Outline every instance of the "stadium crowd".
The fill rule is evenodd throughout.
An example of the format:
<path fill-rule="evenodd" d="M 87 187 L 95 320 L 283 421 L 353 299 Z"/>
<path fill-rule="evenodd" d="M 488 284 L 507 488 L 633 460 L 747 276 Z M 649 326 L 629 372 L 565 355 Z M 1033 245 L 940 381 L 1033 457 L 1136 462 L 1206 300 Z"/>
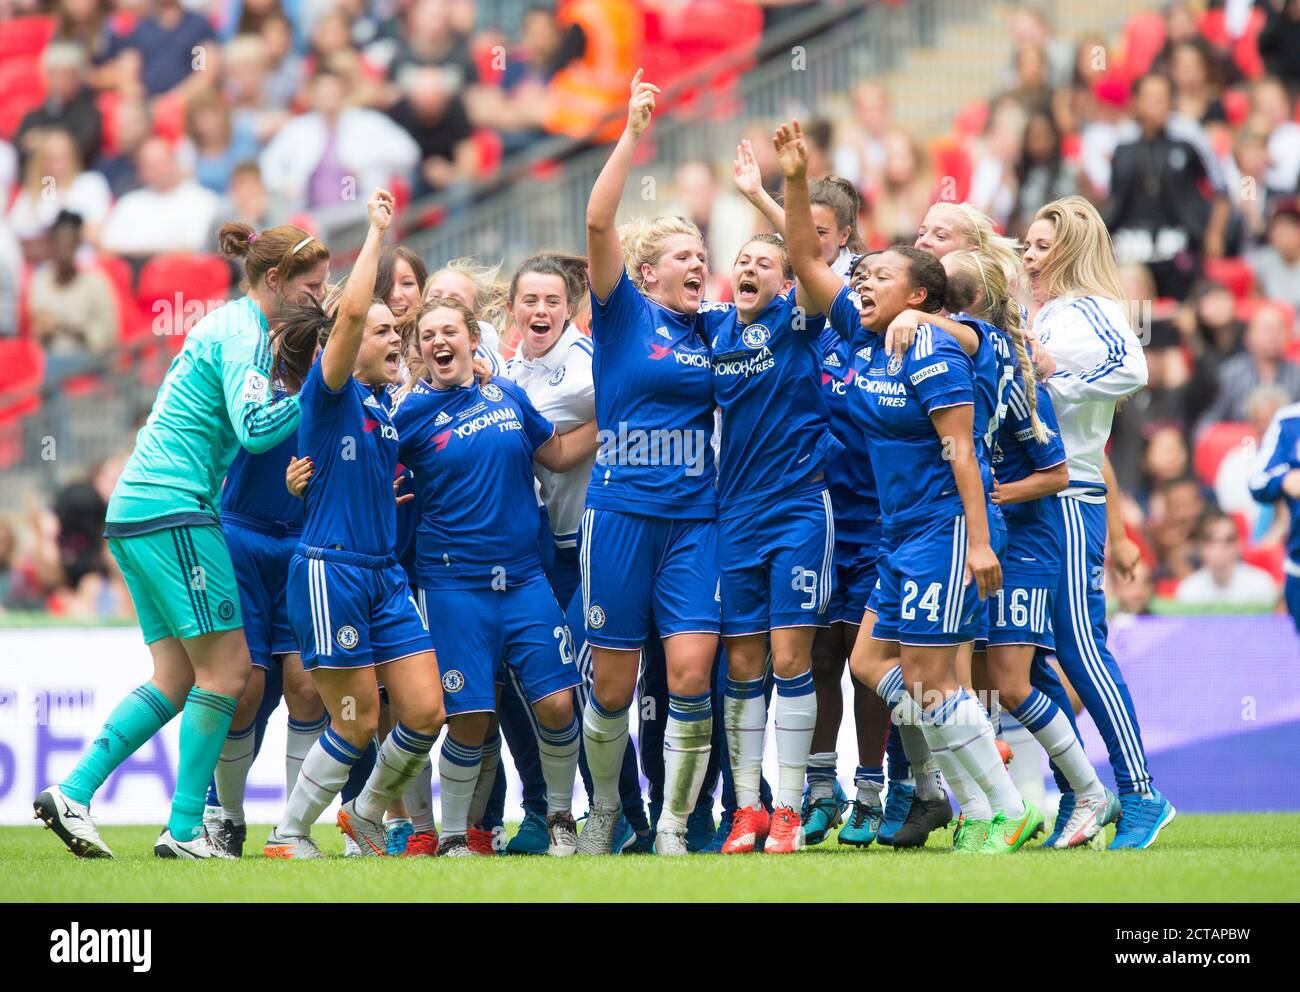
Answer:
<path fill-rule="evenodd" d="M 339 188 L 350 175 L 359 191 L 396 182 L 400 201 L 471 184 L 548 134 L 588 138 L 607 110 L 621 108 L 633 66 L 672 59 L 672 45 L 707 44 L 704 24 L 763 24 L 741 12 L 788 13 L 788 5 L 726 0 L 580 0 L 521 4 L 510 36 L 483 15 L 512 5 L 458 0 L 201 0 L 184 5 L 174 0 L 19 0 L 0 4 L 0 85 L 6 93 L 0 147 L 0 335 L 39 342 L 50 381 L 85 373 L 87 355 L 106 363 L 124 343 L 119 310 L 104 305 L 160 255 L 212 250 L 214 224 L 235 218 L 260 228 L 287 220 L 318 232 L 364 202 L 340 203 Z M 861 232 L 872 248 L 912 239 L 930 202 L 966 199 L 1018 237 L 1043 202 L 1078 192 L 1099 204 L 1110 228 L 1150 372 L 1150 387 L 1118 410 L 1110 454 L 1125 491 L 1125 521 L 1143 556 L 1133 582 L 1109 576 L 1112 607 L 1129 614 L 1167 607 L 1275 607 L 1280 593 L 1286 511 L 1256 504 L 1247 488 L 1257 445 L 1277 410 L 1300 399 L 1300 113 L 1300 0 L 1258 0 L 1253 4 L 1174 2 L 1132 17 L 1119 37 L 1062 37 L 1043 13 L 1027 3 L 1011 17 L 1014 54 L 1000 93 L 964 107 L 942 139 L 923 144 L 894 116 L 887 88 L 864 80 L 851 93 L 852 116 L 809 123 L 810 176 L 844 175 L 862 194 Z M 15 520 L 0 520 L 0 608 L 44 610 L 75 617 L 130 617 L 130 601 L 100 537 L 106 501 L 123 461 L 115 457 Z M 734 190 L 724 162 L 685 163 L 674 175 L 674 202 L 703 230 L 714 267 L 723 271 L 758 219 Z M 764 184 L 775 193 L 782 183 L 764 123 L 753 128 Z M 756 42 L 742 29 L 717 47 Z M 708 294 L 722 299 L 725 277 Z"/>

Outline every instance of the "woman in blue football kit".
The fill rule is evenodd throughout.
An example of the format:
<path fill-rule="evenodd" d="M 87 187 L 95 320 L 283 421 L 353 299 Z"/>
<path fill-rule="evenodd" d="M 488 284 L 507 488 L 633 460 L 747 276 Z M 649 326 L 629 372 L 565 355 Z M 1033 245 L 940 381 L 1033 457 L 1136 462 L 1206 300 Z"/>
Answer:
<path fill-rule="evenodd" d="M 722 629 L 729 667 L 724 709 L 727 740 L 738 805 L 722 854 L 749 853 L 765 841 L 764 853 L 791 853 L 805 846 L 799 808 L 816 714 L 816 695 L 811 672 L 812 645 L 817 629 L 828 625 L 834 578 L 834 520 L 823 466 L 844 449 L 832 433 L 818 378 L 824 318 L 791 289 L 793 274 L 785 244 L 776 235 L 758 235 L 742 247 L 732 267 L 732 304 L 705 304 L 699 315 L 712 355 L 715 396 L 721 411 L 718 562 L 721 579 Z M 767 708 L 763 685 L 770 642 L 776 694 L 776 733 L 779 774 L 775 805 L 769 818 L 758 797 Z"/>
<path fill-rule="evenodd" d="M 509 339 L 518 343 L 514 356 L 506 364 L 502 375 L 521 386 L 539 412 L 563 434 L 595 420 L 595 390 L 592 370 L 593 352 L 592 340 L 577 327 L 590 316 L 587 259 L 548 251 L 530 257 L 520 264 L 511 280 L 506 299 Z M 579 532 L 596 452 L 594 447 L 586 460 L 560 474 L 535 465 L 540 507 L 542 565 L 553 591 L 569 622 L 583 683 L 579 687 L 579 704 L 585 707 L 590 691 L 590 652 L 586 643 L 580 591 Z M 627 748 L 619 780 L 623 812 L 629 826 L 621 828 L 613 846 L 619 850 L 632 843 L 646 851 L 653 842 L 643 802 L 635 748 Z M 514 678 L 502 693 L 498 714 L 503 734 L 518 767 L 520 752 L 530 752 L 539 777 L 537 720 L 527 705 Z M 544 784 L 537 796 L 542 805 L 537 809 L 525 779 L 525 819 L 507 847 L 509 853 L 545 853 L 548 849 Z M 648 641 L 645 647 L 646 666 L 664 667 L 658 645 Z M 584 755 L 579 764 L 590 802 L 593 787 Z"/>
<path fill-rule="evenodd" d="M 1129 325 L 1109 234 L 1095 207 L 1075 195 L 1041 207 L 1027 231 L 1023 259 L 1035 309 L 1032 325 L 1035 373 L 1052 397 L 1067 455 L 1070 487 L 1051 503 L 1055 524 L 1063 537 L 1065 556 L 1053 621 L 1057 659 L 1105 741 L 1120 798 L 1121 815 L 1110 849 L 1147 849 L 1175 815 L 1175 808 L 1152 784 L 1135 708 L 1120 668 L 1106 646 L 1105 596 L 1102 587 L 1107 530 L 1104 452 L 1117 402 L 1143 388 L 1148 378 L 1141 346 Z M 1051 840 L 1057 840 L 1071 817 L 1076 796 L 1065 793 Z"/>
<path fill-rule="evenodd" d="M 984 617 L 983 600 L 1001 585 L 1001 572 L 995 548 L 1006 540 L 999 513 L 987 504 L 988 470 L 977 458 L 975 428 L 976 392 L 972 361 L 944 330 L 925 325 L 905 358 L 889 355 L 882 346 L 884 330 L 898 313 L 910 306 L 938 312 L 947 287 L 943 268 L 932 256 L 912 248 L 894 248 L 867 259 L 857 305 L 819 256 L 807 202 L 806 153 L 797 122 L 779 128 L 775 142 L 786 178 L 787 224 L 796 271 L 814 306 L 831 298 L 832 323 L 847 330 L 856 311 L 866 334 L 854 335 L 868 365 L 854 381 L 850 409 L 866 436 L 881 501 L 884 533 L 878 583 L 863 622 L 872 639 L 860 638 L 849 664 L 856 678 L 875 689 L 910 727 L 919 727 L 937 764 L 945 773 L 960 763 L 998 811 L 987 850 L 1008 851 L 1021 847 L 1041 824 L 1041 814 L 1021 799 L 999 758 L 987 714 L 961 687 L 956 674 L 957 646 L 974 638 Z M 919 699 L 905 689 L 904 675 Z"/>
<path fill-rule="evenodd" d="M 1010 273 L 1018 273 L 1018 266 L 1000 264 L 997 253 L 955 250 L 941 259 L 948 277 L 949 299 L 976 328 L 991 324 L 1013 345 L 1018 360 L 999 408 L 999 422 L 991 440 L 991 462 L 995 474 L 994 503 L 1003 509 L 1009 540 L 1002 557 L 1003 584 L 989 604 L 987 629 L 971 665 L 974 688 L 995 691 L 995 699 L 1039 741 L 1077 799 L 1069 824 L 1052 846 L 1064 848 L 1085 844 L 1118 815 L 1118 802 L 1099 781 L 1073 725 L 1073 713 L 1030 684 L 1036 650 L 1054 651 L 1052 619 L 1063 556 L 1061 542 L 1051 522 L 1049 499 L 1068 485 L 1065 450 L 1059 436 L 1050 396 L 1034 379 L 1021 324 L 1023 310 L 1011 294 Z M 979 845 L 989 826 L 989 811 L 968 811 L 963 803 L 964 818 L 958 844 Z"/>
<path fill-rule="evenodd" d="M 864 440 L 848 412 L 847 389 L 858 373 L 861 361 L 841 336 L 828 326 L 822 328 L 820 381 L 832 432 L 847 450 L 824 465 L 835 521 L 835 578 L 829 609 L 829 627 L 818 628 L 812 650 L 812 669 L 817 698 L 817 716 L 807 768 L 808 788 L 803 810 L 804 842 L 817 845 L 838 822 L 849 804 L 836 777 L 838 733 L 843 713 L 842 682 L 844 669 L 857 636 L 863 610 L 876 579 L 876 553 L 880 538 L 879 504 Z M 853 776 L 857 792 L 849 821 L 838 837 L 840 843 L 865 846 L 875 841 L 884 816 L 880 796 L 885 778 L 878 747 L 888 728 L 888 712 L 875 693 L 854 681 L 853 711 L 858 741 L 858 765 Z M 847 284 L 866 251 L 855 227 L 860 201 L 853 185 L 840 177 L 828 176 L 809 183 L 809 200 L 822 261 Z M 765 191 L 750 141 L 741 142 L 734 162 L 736 186 L 779 232 L 785 234 L 784 209 Z M 911 787 L 894 781 L 891 795 L 906 796 Z M 891 780 L 908 773 L 891 758 Z M 907 813 L 905 807 L 896 816 L 900 824 Z"/>
<path fill-rule="evenodd" d="M 516 677 L 538 719 L 539 749 L 547 790 L 549 855 L 573 854 L 578 843 L 571 807 L 580 733 L 571 690 L 579 684 L 571 635 L 541 567 L 536 518 L 525 511 L 534 495 L 533 459 L 552 472 L 563 472 L 591 457 L 596 447 L 594 422 L 562 435 L 535 409 L 523 389 L 505 379 L 478 385 L 472 363 L 479 336 L 473 313 L 454 299 L 427 301 L 421 309 L 416 334 L 430 380 L 415 382 L 394 411 L 402 459 L 415 473 L 421 516 L 416 538 L 420 598 L 441 663 L 449 731 L 440 756 L 443 828 L 438 856 L 471 857 L 466 835 L 469 811 L 481 765 L 483 743 L 496 711 L 498 683 Z"/>
<path fill-rule="evenodd" d="M 665 643 L 670 699 L 664 742 L 666 803 L 657 826 L 656 851 L 663 854 L 685 854 L 686 820 L 694 806 L 697 769 L 708 761 L 712 728 L 710 682 L 720 628 L 713 455 L 714 402 L 710 355 L 695 326 L 707 273 L 703 240 L 694 225 L 673 216 L 617 228 L 616 214 L 637 142 L 650 123 L 658 87 L 642 82 L 640 71 L 632 82 L 627 125 L 593 188 L 587 209 L 587 234 L 593 304 L 593 369 L 601 447 L 589 486 L 583 522 L 581 568 L 588 641 L 593 653 L 593 693 L 584 713 L 585 747 L 595 795 L 579 845 L 579 853 L 609 854 L 620 807 L 618 779 L 628 741 L 628 711 L 636 685 L 640 650 L 653 624 Z"/>
<path fill-rule="evenodd" d="M 1278 410 L 1261 440 L 1257 462 L 1249 483 L 1251 494 L 1256 501 L 1267 506 L 1285 500 L 1290 521 L 1284 565 L 1285 579 L 1284 592 L 1287 609 L 1300 633 L 1300 404 L 1291 403 Z"/>
<path fill-rule="evenodd" d="M 389 308 L 372 299 L 380 245 L 392 216 L 393 196 L 377 189 L 368 204 L 369 230 L 332 321 L 316 302 L 288 310 L 277 333 L 284 379 L 302 381 L 298 394 L 305 413 L 299 432 L 299 451 L 312 465 L 302 537 L 289 567 L 287 606 L 305 669 L 311 671 L 332 723 L 310 751 L 282 819 L 266 840 L 266 856 L 292 859 L 321 857 L 309 835 L 312 824 L 340 790 L 378 727 L 380 679 L 387 690 L 396 720 L 362 792 L 338 811 L 338 826 L 369 855 L 388 855 L 382 817 L 393 798 L 400 795 L 424 764 L 443 723 L 443 703 L 437 663 L 427 631 L 396 556 L 396 507 L 393 496 L 399 441 L 385 400 L 389 384 L 400 381 L 400 343 Z"/>

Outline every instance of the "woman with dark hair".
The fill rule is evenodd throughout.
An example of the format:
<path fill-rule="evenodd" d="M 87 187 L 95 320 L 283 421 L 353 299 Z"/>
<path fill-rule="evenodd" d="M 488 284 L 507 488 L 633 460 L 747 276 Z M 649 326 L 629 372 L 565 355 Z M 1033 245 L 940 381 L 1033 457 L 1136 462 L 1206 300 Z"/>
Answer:
<path fill-rule="evenodd" d="M 1008 231 L 1023 233 L 1039 206 L 1051 200 L 1075 193 L 1078 189 L 1075 166 L 1063 158 L 1061 151 L 1061 134 L 1052 114 L 1042 110 L 1032 110 L 1026 121 L 1021 155 L 1015 169 L 1017 188 L 1016 204 L 1008 224 Z"/>

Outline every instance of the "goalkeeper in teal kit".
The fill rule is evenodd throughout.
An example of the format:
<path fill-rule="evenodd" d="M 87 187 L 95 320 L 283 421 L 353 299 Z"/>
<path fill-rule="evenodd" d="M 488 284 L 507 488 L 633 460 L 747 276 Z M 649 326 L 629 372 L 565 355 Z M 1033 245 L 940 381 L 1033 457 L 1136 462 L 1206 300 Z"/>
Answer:
<path fill-rule="evenodd" d="M 294 226 L 279 226 L 257 234 L 244 224 L 223 226 L 219 238 L 223 254 L 244 259 L 248 295 L 217 309 L 196 324 L 169 369 L 109 502 L 105 530 L 109 548 L 125 578 L 154 667 L 153 676 L 119 702 L 67 778 L 43 791 L 34 801 L 35 814 L 79 857 L 112 857 L 89 817 L 93 795 L 116 768 L 180 712 L 181 716 L 179 765 L 170 817 L 153 850 L 162 858 L 204 859 L 229 856 L 209 843 L 201 821 L 206 791 L 250 669 L 236 580 L 218 516 L 221 485 L 239 445 L 253 452 L 266 451 L 297 431 L 300 407 L 296 395 L 273 401 L 272 345 L 267 316 L 303 294 L 323 298 L 330 254 L 323 244 Z"/>

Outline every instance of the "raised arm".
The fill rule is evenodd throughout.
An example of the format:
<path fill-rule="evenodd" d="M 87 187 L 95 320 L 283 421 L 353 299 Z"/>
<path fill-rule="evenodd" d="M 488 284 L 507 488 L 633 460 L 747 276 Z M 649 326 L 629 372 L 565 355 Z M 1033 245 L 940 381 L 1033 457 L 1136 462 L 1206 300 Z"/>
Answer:
<path fill-rule="evenodd" d="M 784 209 L 772 197 L 763 186 L 761 173 L 754 155 L 751 142 L 746 138 L 738 145 L 736 158 L 733 162 L 734 181 L 738 191 L 761 213 L 777 233 L 786 236 Z"/>
<path fill-rule="evenodd" d="M 780 126 L 774 136 L 773 142 L 785 181 L 785 236 L 798 283 L 796 298 L 805 304 L 810 313 L 827 313 L 844 284 L 822 258 L 811 209 L 807 179 L 808 152 L 798 119 Z"/>
<path fill-rule="evenodd" d="M 594 184 L 589 198 L 586 222 L 590 280 L 591 289 L 600 300 L 607 299 L 624 270 L 624 260 L 616 223 L 617 211 L 630 170 L 636 144 L 650 124 L 659 87 L 642 81 L 643 70 L 639 68 L 632 81 L 627 123 L 614 149 Z"/>
<path fill-rule="evenodd" d="M 373 298 L 379 256 L 384 235 L 392 219 L 394 199 L 391 193 L 377 188 L 367 206 L 370 224 L 365 241 L 346 283 L 339 304 L 334 324 L 321 357 L 323 383 L 333 392 L 340 390 L 352 375 L 360 345 L 367 315 Z"/>

